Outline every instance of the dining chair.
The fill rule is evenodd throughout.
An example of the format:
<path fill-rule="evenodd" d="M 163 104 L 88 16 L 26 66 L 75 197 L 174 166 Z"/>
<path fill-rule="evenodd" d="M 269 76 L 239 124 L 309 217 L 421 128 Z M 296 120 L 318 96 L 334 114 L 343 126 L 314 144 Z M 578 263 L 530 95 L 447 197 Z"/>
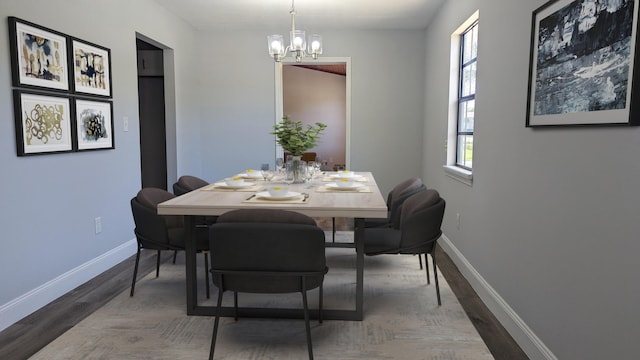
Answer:
<path fill-rule="evenodd" d="M 327 271 L 325 252 L 325 235 L 313 219 L 305 215 L 290 211 L 273 209 L 241 209 L 231 211 L 219 216 L 218 221 L 210 227 L 210 249 L 212 282 L 218 288 L 217 309 L 211 343 L 209 359 L 213 359 L 219 323 L 223 293 L 227 291 L 234 291 L 234 310 L 236 321 L 238 317 L 238 293 L 252 293 L 271 294 L 300 292 L 302 296 L 303 310 L 309 359 L 313 359 L 312 345 L 307 297 L 307 291 L 319 287 L 319 321 L 322 322 L 322 289 L 324 277 Z"/>
<path fill-rule="evenodd" d="M 301 155 L 301 160 L 307 162 L 312 161 L 316 161 L 317 155 L 317 153 L 315 152 L 306 152 Z M 287 157 L 291 155 L 290 153 L 286 152 L 284 153 L 285 157 L 283 158 L 287 159 Z"/>
<path fill-rule="evenodd" d="M 387 218 L 377 218 L 365 219 L 365 227 L 389 227 L 398 228 L 402 205 L 407 198 L 418 192 L 426 190 L 426 186 L 420 178 L 414 177 L 405 180 L 399 183 L 388 193 L 386 202 L 388 210 L 388 214 Z"/>
<path fill-rule="evenodd" d="M 161 250 L 171 250 L 176 251 L 185 249 L 186 235 L 182 216 L 157 215 L 157 204 L 171 199 L 176 196 L 160 188 L 148 187 L 142 189 L 130 200 L 135 226 L 135 233 L 137 241 L 137 251 L 130 296 L 134 295 L 135 286 L 140 256 L 142 249 L 157 250 L 156 269 L 156 277 L 159 276 Z M 196 228 L 197 243 L 196 244 L 196 251 L 204 253 L 205 269 L 208 269 L 208 254 L 209 245 L 207 228 Z M 209 298 L 209 273 L 205 270 L 206 290 L 207 298 Z"/>
<path fill-rule="evenodd" d="M 210 183 L 198 177 L 190 175 L 183 175 L 172 185 L 173 193 L 177 196 L 179 196 L 208 185 Z M 216 222 L 217 216 L 198 216 L 194 218 L 197 226 L 208 226 Z M 175 264 L 176 261 L 177 251 L 174 252 L 173 263 Z"/>
<path fill-rule="evenodd" d="M 441 305 L 441 301 L 435 253 L 437 241 L 442 235 L 441 227 L 446 203 L 436 190 L 428 189 L 416 193 L 407 198 L 403 204 L 398 228 L 390 227 L 382 227 L 364 228 L 364 254 L 371 256 L 386 254 L 404 254 L 419 255 L 424 254 L 427 279 L 427 283 L 430 284 L 428 264 L 426 254 L 431 255 L 433 266 L 438 305 Z"/>
<path fill-rule="evenodd" d="M 421 179 L 416 177 L 412 177 L 405 180 L 398 184 L 388 193 L 386 202 L 388 210 L 387 218 L 375 218 L 365 219 L 365 227 L 388 227 L 399 228 L 400 212 L 401 214 L 402 205 L 408 197 L 418 192 L 426 190 L 426 187 Z M 422 258 L 420 254 L 418 254 L 419 265 L 420 269 L 423 269 Z"/>
<path fill-rule="evenodd" d="M 194 176 L 188 175 L 184 175 L 179 178 L 177 182 L 173 184 L 173 193 L 177 196 L 179 196 L 189 192 L 200 188 L 210 184 L 208 182 L 200 178 Z"/>

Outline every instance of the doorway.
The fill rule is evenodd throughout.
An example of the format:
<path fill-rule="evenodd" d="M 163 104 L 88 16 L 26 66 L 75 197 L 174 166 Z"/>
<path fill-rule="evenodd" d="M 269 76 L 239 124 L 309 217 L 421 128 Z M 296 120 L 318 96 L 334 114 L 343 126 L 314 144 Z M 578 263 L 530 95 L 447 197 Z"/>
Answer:
<path fill-rule="evenodd" d="M 291 61 L 284 61 L 275 65 L 276 100 L 276 122 L 280 120 L 285 114 L 293 120 L 312 124 L 316 122 L 321 122 L 328 125 L 317 147 L 312 151 L 317 152 L 324 169 L 333 170 L 336 166 L 349 168 L 351 88 L 351 80 L 350 58 L 322 58 L 314 61 L 298 63 Z M 282 157 L 283 153 L 281 148 L 276 143 L 276 158 Z"/>
<path fill-rule="evenodd" d="M 155 187 L 167 190 L 167 150 L 166 141 L 167 135 L 165 113 L 165 99 L 163 50 L 149 43 L 138 38 L 136 42 L 138 70 L 139 123 L 140 127 L 140 154 L 142 187 Z"/>

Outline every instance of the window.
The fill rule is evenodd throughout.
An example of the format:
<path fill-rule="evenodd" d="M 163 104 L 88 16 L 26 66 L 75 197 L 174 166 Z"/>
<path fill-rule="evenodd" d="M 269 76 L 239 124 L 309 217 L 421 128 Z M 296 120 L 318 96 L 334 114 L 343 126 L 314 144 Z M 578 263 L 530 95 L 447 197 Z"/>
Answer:
<path fill-rule="evenodd" d="M 473 169 L 473 154 L 474 120 L 476 81 L 477 59 L 478 27 L 478 23 L 476 22 L 461 35 L 459 89 L 458 101 L 456 155 L 456 165 L 468 170 Z"/>
<path fill-rule="evenodd" d="M 472 185 L 473 175 L 475 115 L 476 82 L 478 43 L 478 31 L 479 11 L 476 12 L 454 31 L 451 38 L 450 77 L 447 146 L 447 160 L 444 166 L 445 173 L 449 176 L 468 185 Z"/>

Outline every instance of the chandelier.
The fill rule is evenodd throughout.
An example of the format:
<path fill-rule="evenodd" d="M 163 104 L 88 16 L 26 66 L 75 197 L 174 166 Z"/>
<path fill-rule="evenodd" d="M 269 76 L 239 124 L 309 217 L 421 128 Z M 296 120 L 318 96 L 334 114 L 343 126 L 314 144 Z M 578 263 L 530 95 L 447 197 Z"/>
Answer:
<path fill-rule="evenodd" d="M 290 44 L 285 47 L 283 36 L 278 34 L 268 36 L 268 45 L 269 53 L 274 59 L 277 62 L 281 61 L 290 52 L 294 54 L 296 62 L 301 62 L 306 53 L 310 54 L 314 60 L 318 58 L 318 55 L 322 54 L 322 36 L 315 34 L 311 35 L 307 41 L 304 30 L 296 30 L 295 25 L 295 16 L 296 14 L 294 0 L 292 0 L 292 5 L 289 12 L 291 15 L 291 21 Z"/>

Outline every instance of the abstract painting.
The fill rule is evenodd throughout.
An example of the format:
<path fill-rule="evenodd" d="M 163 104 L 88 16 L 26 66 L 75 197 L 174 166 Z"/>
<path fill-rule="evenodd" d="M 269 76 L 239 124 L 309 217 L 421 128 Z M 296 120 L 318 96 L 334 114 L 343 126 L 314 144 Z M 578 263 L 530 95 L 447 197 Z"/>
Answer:
<path fill-rule="evenodd" d="M 77 135 L 77 150 L 102 149 L 114 149 L 112 107 L 112 103 L 100 101 L 76 99 L 75 104 Z"/>
<path fill-rule="evenodd" d="M 84 93 L 108 97 L 111 97 L 110 56 L 110 50 L 100 46 L 75 39 L 72 40 L 73 58 L 73 79 L 74 89 L 76 93 Z"/>
<path fill-rule="evenodd" d="M 19 156 L 48 153 L 72 151 L 71 113 L 70 98 L 65 96 L 55 96 L 26 92 L 19 90 L 14 90 L 14 109 L 16 125 L 16 135 L 17 151 Z"/>
<path fill-rule="evenodd" d="M 637 119 L 638 102 L 631 99 L 633 84 L 637 83 L 635 71 L 637 40 L 638 0 L 552 0 L 533 12 L 527 117 L 526 126 L 581 125 L 623 124 L 630 125 L 640 125 Z"/>
<path fill-rule="evenodd" d="M 13 79 L 14 86 L 34 86 L 65 91 L 69 91 L 69 82 L 67 52 L 67 36 L 49 29 L 10 16 L 9 24 Z"/>

